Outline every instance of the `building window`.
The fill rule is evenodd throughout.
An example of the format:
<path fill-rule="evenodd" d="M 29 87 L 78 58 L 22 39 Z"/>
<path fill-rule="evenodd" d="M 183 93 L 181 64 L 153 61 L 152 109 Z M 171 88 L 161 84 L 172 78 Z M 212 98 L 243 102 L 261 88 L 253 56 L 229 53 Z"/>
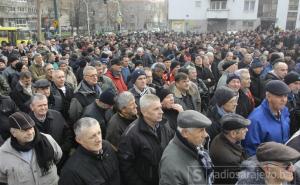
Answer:
<path fill-rule="evenodd" d="M 244 3 L 244 11 L 253 12 L 255 8 L 255 0 L 245 0 Z"/>
<path fill-rule="evenodd" d="M 210 8 L 211 9 L 215 10 L 226 9 L 226 5 L 227 1 L 211 1 Z"/>
<path fill-rule="evenodd" d="M 195 1 L 195 7 L 200 8 L 201 6 L 201 1 Z"/>

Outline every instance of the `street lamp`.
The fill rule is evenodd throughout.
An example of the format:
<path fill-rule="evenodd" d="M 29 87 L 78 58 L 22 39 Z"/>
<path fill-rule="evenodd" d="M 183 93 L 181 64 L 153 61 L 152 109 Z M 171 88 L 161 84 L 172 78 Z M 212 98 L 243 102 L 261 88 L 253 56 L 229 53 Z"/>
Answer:
<path fill-rule="evenodd" d="M 86 7 L 87 21 L 88 36 L 90 36 L 90 22 L 89 13 L 89 9 L 87 0 L 82 0 L 84 3 Z"/>

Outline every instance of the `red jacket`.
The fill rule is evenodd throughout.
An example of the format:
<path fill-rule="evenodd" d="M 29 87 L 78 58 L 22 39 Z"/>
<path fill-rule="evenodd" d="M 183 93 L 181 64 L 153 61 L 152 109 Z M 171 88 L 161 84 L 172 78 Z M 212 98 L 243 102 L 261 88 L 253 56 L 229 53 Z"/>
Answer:
<path fill-rule="evenodd" d="M 121 75 L 118 77 L 113 76 L 111 71 L 109 69 L 106 73 L 106 77 L 107 75 L 111 80 L 112 78 L 112 80 L 116 87 L 118 91 L 118 93 L 120 93 L 124 91 L 127 91 L 128 89 L 123 79 L 122 75 Z"/>

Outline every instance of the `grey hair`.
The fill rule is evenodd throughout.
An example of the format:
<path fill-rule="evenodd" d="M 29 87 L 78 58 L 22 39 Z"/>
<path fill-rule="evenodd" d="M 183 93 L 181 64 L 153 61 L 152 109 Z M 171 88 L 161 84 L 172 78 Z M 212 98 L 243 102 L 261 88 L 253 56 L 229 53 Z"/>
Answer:
<path fill-rule="evenodd" d="M 83 75 L 87 75 L 88 71 L 96 70 L 96 68 L 92 66 L 86 66 L 83 71 Z"/>
<path fill-rule="evenodd" d="M 143 96 L 142 96 L 139 101 L 140 105 L 140 109 L 146 108 L 150 106 L 151 106 L 152 103 L 156 101 L 160 102 L 160 99 L 155 95 L 151 94 L 147 94 Z"/>
<path fill-rule="evenodd" d="M 190 66 L 190 65 L 185 68 L 188 69 L 188 73 L 193 72 L 191 71 L 196 71 L 196 68 L 192 66 Z"/>
<path fill-rule="evenodd" d="M 31 106 L 35 101 L 46 99 L 48 101 L 47 97 L 44 95 L 40 93 L 35 93 L 31 98 L 31 102 L 30 100 L 31 104 L 30 102 Z"/>
<path fill-rule="evenodd" d="M 208 56 L 212 56 L 213 58 L 214 54 L 211 52 L 207 52 L 206 55 Z"/>
<path fill-rule="evenodd" d="M 135 100 L 134 97 L 131 92 L 127 91 L 125 91 L 121 93 L 116 97 L 115 104 L 116 109 L 120 112 L 121 110 L 122 109 L 127 106 L 130 101 Z"/>
<path fill-rule="evenodd" d="M 241 78 L 244 74 L 249 74 L 249 70 L 244 68 L 238 70 L 234 73 Z"/>
<path fill-rule="evenodd" d="M 98 121 L 96 119 L 89 117 L 84 117 L 80 119 L 74 124 L 74 130 L 76 137 L 80 136 L 83 130 L 86 130 L 84 129 L 89 128 L 96 125 L 99 125 Z"/>
<path fill-rule="evenodd" d="M 144 52 L 144 49 L 142 47 L 138 47 L 140 48 L 137 48 L 137 52 Z"/>
<path fill-rule="evenodd" d="M 54 76 L 60 72 L 64 74 L 64 72 L 62 70 L 58 69 L 56 70 L 54 70 L 52 74 L 52 76 Z"/>
<path fill-rule="evenodd" d="M 191 132 L 195 129 L 193 128 L 182 128 L 178 126 L 177 125 L 177 129 L 181 134 L 184 129 L 188 131 L 189 132 Z"/>

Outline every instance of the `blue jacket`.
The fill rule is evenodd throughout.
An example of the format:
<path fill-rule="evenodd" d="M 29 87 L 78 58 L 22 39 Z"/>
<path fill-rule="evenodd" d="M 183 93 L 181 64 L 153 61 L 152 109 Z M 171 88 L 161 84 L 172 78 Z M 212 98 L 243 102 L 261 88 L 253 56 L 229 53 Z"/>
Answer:
<path fill-rule="evenodd" d="M 248 127 L 248 131 L 245 139 L 242 143 L 249 157 L 256 154 L 256 148 L 262 143 L 270 141 L 273 141 L 284 144 L 289 138 L 290 121 L 289 114 L 287 107 L 284 107 L 281 111 L 280 119 L 276 119 L 270 110 L 269 105 L 266 99 L 264 99 L 260 106 L 254 109 L 248 118 L 252 122 Z"/>

